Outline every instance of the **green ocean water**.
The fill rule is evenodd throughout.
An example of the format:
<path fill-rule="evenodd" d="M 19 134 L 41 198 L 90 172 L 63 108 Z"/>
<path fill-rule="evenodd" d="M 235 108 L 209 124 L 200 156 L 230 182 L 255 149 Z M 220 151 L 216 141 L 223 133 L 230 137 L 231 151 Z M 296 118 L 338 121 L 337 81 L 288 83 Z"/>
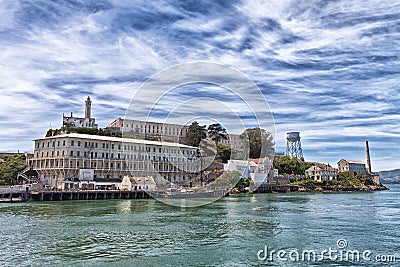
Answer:
<path fill-rule="evenodd" d="M 15 204 L 0 204 L 0 266 L 400 266 L 400 186 L 390 186 L 391 190 L 369 193 L 314 194 L 302 193 L 278 194 L 262 194 L 250 196 L 227 197 L 205 206 L 193 208 L 182 208 L 169 206 L 155 200 L 118 200 L 96 201 L 35 202 Z M 313 250 L 317 253 L 330 248 L 340 251 L 357 250 L 361 253 L 367 250 L 371 251 L 369 259 L 339 259 L 330 258 L 311 260 L 301 258 L 301 253 L 305 250 Z M 278 259 L 276 255 L 271 258 L 263 259 L 266 245 L 269 250 L 283 250 L 287 252 L 284 258 Z M 377 262 L 376 255 L 387 261 L 393 255 L 397 257 L 396 262 Z M 299 251 L 300 259 L 289 259 L 289 252 Z M 347 243 L 347 247 L 342 249 L 338 247 L 337 240 Z"/>

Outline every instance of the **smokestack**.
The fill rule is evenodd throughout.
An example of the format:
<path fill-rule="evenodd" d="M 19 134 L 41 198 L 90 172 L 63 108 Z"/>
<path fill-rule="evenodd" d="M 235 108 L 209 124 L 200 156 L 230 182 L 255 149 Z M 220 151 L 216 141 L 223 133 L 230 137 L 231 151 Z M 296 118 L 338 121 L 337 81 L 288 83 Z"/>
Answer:
<path fill-rule="evenodd" d="M 369 149 L 369 145 L 367 140 L 366 143 L 366 149 L 367 165 L 367 172 L 368 174 L 372 174 L 371 167 L 371 163 Z"/>

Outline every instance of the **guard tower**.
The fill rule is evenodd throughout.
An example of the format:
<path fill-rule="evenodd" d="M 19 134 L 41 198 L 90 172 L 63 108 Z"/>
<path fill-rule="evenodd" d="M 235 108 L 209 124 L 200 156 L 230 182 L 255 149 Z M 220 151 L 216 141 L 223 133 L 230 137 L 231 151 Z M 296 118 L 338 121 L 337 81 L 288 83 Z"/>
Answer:
<path fill-rule="evenodd" d="M 286 155 L 290 157 L 291 158 L 303 158 L 302 150 L 301 145 L 300 136 L 300 132 L 288 132 L 286 135 L 287 142 Z"/>

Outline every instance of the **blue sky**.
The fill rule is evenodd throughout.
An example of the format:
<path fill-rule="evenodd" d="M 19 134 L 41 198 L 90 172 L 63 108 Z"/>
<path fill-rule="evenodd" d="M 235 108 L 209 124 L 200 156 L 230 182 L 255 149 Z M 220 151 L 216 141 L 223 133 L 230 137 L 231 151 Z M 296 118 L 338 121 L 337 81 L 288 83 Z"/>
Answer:
<path fill-rule="evenodd" d="M 336 163 L 340 158 L 365 159 L 364 141 L 369 139 L 374 171 L 399 168 L 400 142 L 400 91 L 399 87 L 400 73 L 400 3 L 395 1 L 257 1 L 66 1 L 17 1 L 0 1 L 0 151 L 33 151 L 33 138 L 42 137 L 51 124 L 53 128 L 60 126 L 63 113 L 83 114 L 83 101 L 89 94 L 93 100 L 93 114 L 100 126 L 104 127 L 115 118 L 123 116 L 132 96 L 142 83 L 157 72 L 174 65 L 192 61 L 209 61 L 229 65 L 244 73 L 259 87 L 267 100 L 275 117 L 277 151 L 283 151 L 285 146 L 285 132 L 290 131 L 301 131 L 303 151 L 306 160 Z M 184 100 L 178 93 L 174 99 L 177 103 Z M 192 92 L 195 98 L 201 96 L 200 90 Z"/>

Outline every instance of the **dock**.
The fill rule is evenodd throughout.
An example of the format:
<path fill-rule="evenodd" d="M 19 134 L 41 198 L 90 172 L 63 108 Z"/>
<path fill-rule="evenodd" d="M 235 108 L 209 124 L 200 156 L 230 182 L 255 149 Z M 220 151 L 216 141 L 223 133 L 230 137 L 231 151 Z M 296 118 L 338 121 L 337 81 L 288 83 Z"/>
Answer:
<path fill-rule="evenodd" d="M 32 191 L 29 193 L 28 200 L 33 201 L 53 201 L 76 200 L 96 200 L 119 199 L 148 199 L 152 197 L 145 191 L 134 191 L 112 190 L 77 190 L 79 191 L 74 191 Z"/>
<path fill-rule="evenodd" d="M 297 186 L 285 185 L 267 184 L 263 184 L 259 186 L 254 190 L 253 189 L 253 193 L 281 193 L 294 192 L 298 191 L 298 187 Z"/>
<path fill-rule="evenodd" d="M 26 188 L 15 188 L 9 187 L 11 188 L 0 188 L 0 203 L 8 203 L 23 202 L 28 200 L 28 196 L 29 194 Z"/>

